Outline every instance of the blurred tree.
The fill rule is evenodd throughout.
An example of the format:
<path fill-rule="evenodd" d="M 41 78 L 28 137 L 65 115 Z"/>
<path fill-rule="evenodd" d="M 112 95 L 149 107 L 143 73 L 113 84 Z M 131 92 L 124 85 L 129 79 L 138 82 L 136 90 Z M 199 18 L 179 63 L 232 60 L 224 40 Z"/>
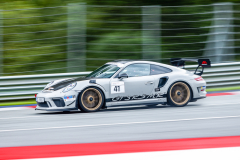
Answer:
<path fill-rule="evenodd" d="M 67 26 L 67 15 L 49 16 L 56 14 L 67 13 L 67 9 L 63 7 L 58 7 L 60 8 L 21 11 L 17 10 L 2 12 L 5 19 L 3 20 L 4 24 L 4 73 L 14 73 L 9 75 L 66 72 L 66 54 L 67 34 L 66 30 Z M 87 41 L 89 45 L 87 46 L 88 70 L 92 70 L 96 66 L 101 65 L 109 60 L 96 60 L 97 58 L 110 59 L 141 59 L 141 45 L 121 45 L 122 44 L 141 44 L 141 31 L 139 30 L 125 32 L 114 30 L 93 30 L 89 29 L 86 34 L 93 35 L 99 35 L 95 37 L 88 37 Z M 210 21 L 202 21 L 197 23 L 186 23 L 182 24 L 166 23 L 162 24 L 162 29 L 177 29 L 175 30 L 164 30 L 162 33 L 162 58 L 179 57 L 190 57 L 203 55 L 201 51 L 196 52 L 192 51 L 176 52 L 180 50 L 198 50 L 204 48 L 204 43 L 196 43 L 193 45 L 168 45 L 174 43 L 189 43 L 206 41 L 208 36 L 197 36 L 209 32 L 209 28 L 204 28 L 200 30 L 176 30 L 179 28 L 194 28 L 212 25 Z M 6 10 L 49 7 L 58 6 L 65 6 L 69 3 L 84 2 L 89 5 L 107 5 L 130 6 L 158 5 L 167 6 L 190 5 L 212 4 L 218 2 L 239 2 L 239 0 L 193 0 L 195 1 L 183 0 L 179 1 L 173 0 L 130 0 L 78 0 L 31 0 L 27 1 L 21 0 L 0 0 L 0 9 Z M 90 28 L 103 28 L 128 29 L 141 28 L 141 23 L 116 24 L 112 23 L 99 23 L 88 22 L 87 25 Z M 129 16 L 99 15 L 88 15 L 89 19 L 103 21 L 141 21 L 141 16 Z M 141 14 L 141 9 L 115 8 L 94 8 L 87 10 L 90 12 L 107 13 L 111 14 L 118 13 Z M 182 8 L 163 8 L 162 12 L 166 14 L 171 13 L 191 13 L 212 11 L 212 7 L 203 7 L 193 8 L 180 7 Z M 175 21 L 200 20 L 212 18 L 212 14 L 206 15 L 178 16 L 168 16 L 162 17 L 162 21 Z M 167 38 L 166 36 L 181 36 L 185 35 L 186 37 Z M 90 45 L 92 44 L 107 44 L 112 43 L 120 45 Z M 116 38 L 120 36 L 132 36 L 135 38 Z M 6 27 L 14 25 L 27 25 L 23 27 L 19 26 L 13 27 Z M 236 18 L 240 16 L 239 13 L 235 13 Z M 112 51 L 120 51 L 115 55 Z M 240 10 L 240 7 L 237 6 L 234 8 Z M 63 37 L 52 39 L 50 37 Z M 47 32 L 52 30 L 58 30 L 53 32 Z M 239 21 L 233 22 L 238 25 Z M 25 33 L 23 34 L 12 34 L 14 33 Z M 186 35 L 197 35 L 190 37 Z M 25 17 L 34 17 L 32 18 L 23 18 Z M 168 51 L 177 51 L 171 53 Z M 236 35 L 236 39 L 240 35 Z M 22 41 L 20 42 L 12 42 L 14 41 Z M 63 68 L 61 69 L 53 69 L 55 68 Z M 240 30 L 237 27 L 236 31 Z M 49 61 L 52 63 L 47 63 Z"/>

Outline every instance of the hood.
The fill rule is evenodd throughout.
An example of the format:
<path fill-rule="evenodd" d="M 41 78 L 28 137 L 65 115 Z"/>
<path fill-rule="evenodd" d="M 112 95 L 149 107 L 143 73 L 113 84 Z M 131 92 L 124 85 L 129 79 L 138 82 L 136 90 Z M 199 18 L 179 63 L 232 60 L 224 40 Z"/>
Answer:
<path fill-rule="evenodd" d="M 82 77 L 78 77 L 76 78 L 72 78 L 68 79 L 58 80 L 58 82 L 56 83 L 52 83 L 54 84 L 44 89 L 45 90 L 51 91 L 55 91 L 63 88 L 74 82 L 86 80 L 92 79 L 90 78 Z"/>

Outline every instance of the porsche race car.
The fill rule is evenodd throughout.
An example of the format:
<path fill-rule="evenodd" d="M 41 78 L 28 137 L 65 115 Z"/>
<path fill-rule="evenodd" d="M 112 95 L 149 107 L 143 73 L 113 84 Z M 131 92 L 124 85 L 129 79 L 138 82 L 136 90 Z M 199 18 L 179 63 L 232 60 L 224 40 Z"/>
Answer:
<path fill-rule="evenodd" d="M 80 110 L 86 112 L 90 112 L 97 111 L 101 109 L 106 109 L 107 107 L 118 106 L 143 105 L 151 105 L 158 104 L 175 106 L 180 107 L 187 105 L 190 102 L 194 102 L 199 99 L 206 97 L 206 82 L 201 76 L 205 67 L 211 67 L 211 63 L 209 59 L 191 59 L 173 58 L 170 63 L 174 66 L 155 62 L 145 61 L 117 60 L 119 61 L 108 62 L 85 77 L 72 78 L 56 80 L 51 82 L 39 93 L 36 96 L 37 105 L 36 110 L 57 111 L 61 111 Z M 180 67 L 185 65 L 185 61 L 189 61 L 198 62 L 198 68 L 194 71 L 188 71 Z M 198 71 L 200 67 L 202 70 Z"/>

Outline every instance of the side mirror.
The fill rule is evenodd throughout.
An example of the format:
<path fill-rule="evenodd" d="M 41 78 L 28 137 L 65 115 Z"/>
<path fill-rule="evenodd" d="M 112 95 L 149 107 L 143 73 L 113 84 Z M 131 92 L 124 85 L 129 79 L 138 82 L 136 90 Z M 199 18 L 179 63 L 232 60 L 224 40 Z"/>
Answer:
<path fill-rule="evenodd" d="M 118 79 L 128 78 L 128 75 L 125 73 L 123 73 L 119 75 Z"/>

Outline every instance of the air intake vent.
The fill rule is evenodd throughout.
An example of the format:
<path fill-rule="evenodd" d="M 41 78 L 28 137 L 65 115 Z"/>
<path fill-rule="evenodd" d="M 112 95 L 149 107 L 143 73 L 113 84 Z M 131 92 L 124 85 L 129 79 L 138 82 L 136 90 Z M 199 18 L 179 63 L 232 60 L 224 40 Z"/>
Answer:
<path fill-rule="evenodd" d="M 158 86 L 158 88 L 160 88 L 164 86 L 168 80 L 168 77 L 164 77 L 160 78 Z"/>
<path fill-rule="evenodd" d="M 52 99 L 56 106 L 59 107 L 65 107 L 65 103 L 63 99 L 61 98 L 54 98 Z"/>
<path fill-rule="evenodd" d="M 49 107 L 47 103 L 48 102 L 45 102 L 41 103 L 37 102 L 37 105 L 41 107 L 45 107 L 48 108 Z"/>

